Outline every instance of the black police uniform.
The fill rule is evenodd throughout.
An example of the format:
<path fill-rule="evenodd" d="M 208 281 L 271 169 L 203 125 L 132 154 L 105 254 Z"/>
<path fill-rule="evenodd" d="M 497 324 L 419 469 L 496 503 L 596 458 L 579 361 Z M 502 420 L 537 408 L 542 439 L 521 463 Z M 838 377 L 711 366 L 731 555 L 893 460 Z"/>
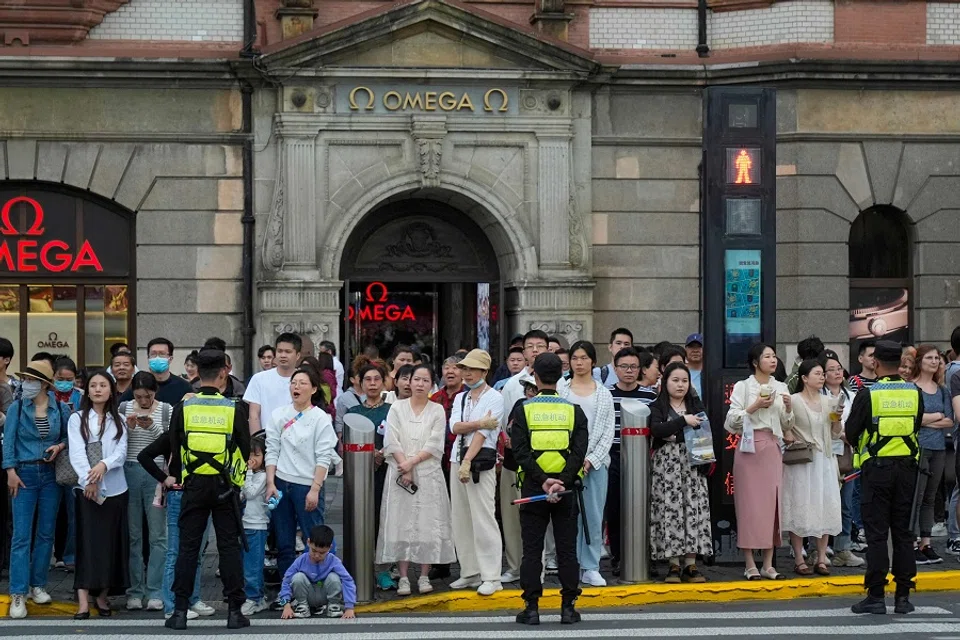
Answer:
<path fill-rule="evenodd" d="M 179 521 L 180 545 L 175 571 L 173 590 L 175 597 L 175 617 L 187 610 L 194 585 L 201 544 L 208 520 L 211 516 L 216 535 L 223 592 L 229 607 L 228 627 L 237 618 L 241 618 L 240 609 L 245 600 L 241 539 L 243 532 L 240 516 L 237 487 L 222 473 L 204 475 L 183 469 L 183 494 Z M 236 455 L 242 456 L 243 465 L 250 455 L 250 436 L 246 414 L 241 403 L 233 403 L 232 440 Z M 186 440 L 183 403 L 173 410 L 170 429 L 171 449 L 174 455 L 183 457 Z M 223 399 L 217 388 L 205 386 L 200 389 L 198 398 L 211 397 Z"/>
<path fill-rule="evenodd" d="M 563 606 L 572 610 L 575 599 L 580 595 L 579 582 L 579 567 L 576 553 L 579 509 L 576 493 L 562 496 L 558 503 L 537 502 L 519 506 L 523 549 L 520 573 L 520 582 L 528 611 L 536 610 L 538 601 L 542 594 L 542 557 L 546 529 L 552 521 L 555 540 Z M 511 439 L 513 454 L 522 474 L 521 497 L 543 495 L 543 483 L 550 477 L 562 480 L 565 489 L 574 489 L 583 466 L 589 439 L 587 418 L 579 406 L 573 405 L 573 425 L 569 437 L 569 449 L 561 454 L 565 460 L 562 470 L 548 473 L 538 463 L 541 454 L 531 448 L 531 432 L 525 410 L 531 403 L 544 402 L 571 404 L 559 398 L 555 390 L 544 390 L 537 396 L 517 404 L 511 416 Z M 601 532 L 590 532 L 597 536 Z"/>
<path fill-rule="evenodd" d="M 906 383 L 897 375 L 882 378 L 872 387 L 861 390 L 854 399 L 845 427 L 846 440 L 854 445 L 861 460 L 861 513 L 868 546 L 866 555 L 867 563 L 864 585 L 868 592 L 868 599 L 853 607 L 856 612 L 885 613 L 882 601 L 890 562 L 887 549 L 888 532 L 893 542 L 893 573 L 895 581 L 898 612 L 907 612 L 913 608 L 907 600 L 916 572 L 911 516 L 918 471 L 919 446 L 916 439 L 924 412 L 922 395 L 912 383 Z M 912 434 L 893 438 L 878 438 L 876 432 L 885 409 L 879 408 L 874 416 L 874 405 L 882 401 L 880 395 L 893 391 L 886 406 L 896 405 L 898 396 L 908 400 L 899 404 L 908 410 L 901 418 L 913 424 Z M 887 346 L 899 353 L 899 345 Z"/>

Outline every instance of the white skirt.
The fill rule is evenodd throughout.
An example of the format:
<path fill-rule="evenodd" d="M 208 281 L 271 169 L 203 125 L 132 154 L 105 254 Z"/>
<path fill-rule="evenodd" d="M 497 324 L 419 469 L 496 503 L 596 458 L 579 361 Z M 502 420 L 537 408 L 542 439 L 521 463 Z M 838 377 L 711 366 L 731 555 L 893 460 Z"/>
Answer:
<path fill-rule="evenodd" d="M 838 535 L 841 531 L 841 504 L 837 458 L 815 450 L 813 461 L 805 464 L 784 465 L 782 487 L 782 530 L 790 532 L 801 537 L 819 537 L 825 535 Z"/>

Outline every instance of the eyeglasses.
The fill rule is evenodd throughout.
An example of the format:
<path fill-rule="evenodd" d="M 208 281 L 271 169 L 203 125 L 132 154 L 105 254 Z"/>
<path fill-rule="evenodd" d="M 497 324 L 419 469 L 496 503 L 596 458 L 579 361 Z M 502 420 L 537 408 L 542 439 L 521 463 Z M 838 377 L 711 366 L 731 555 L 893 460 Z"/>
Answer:
<path fill-rule="evenodd" d="M 640 371 L 640 365 L 617 365 L 616 368 L 621 370 L 630 372 L 631 371 Z"/>

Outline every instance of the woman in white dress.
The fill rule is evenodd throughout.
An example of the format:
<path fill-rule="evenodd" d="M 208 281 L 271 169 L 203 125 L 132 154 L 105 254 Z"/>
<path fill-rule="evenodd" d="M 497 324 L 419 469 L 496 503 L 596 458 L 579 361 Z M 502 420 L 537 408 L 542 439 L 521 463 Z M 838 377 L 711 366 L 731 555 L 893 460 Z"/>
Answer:
<path fill-rule="evenodd" d="M 429 401 L 429 394 L 433 383 L 432 372 L 427 365 L 417 365 L 411 376 L 412 397 L 394 402 L 389 411 L 384 446 L 384 453 L 388 468 L 380 514 L 381 523 L 377 545 L 377 564 L 396 563 L 400 574 L 397 593 L 402 596 L 412 593 L 408 573 L 410 561 L 422 565 L 417 587 L 421 594 L 431 592 L 433 588 L 428 576 L 432 564 L 451 564 L 456 558 L 450 519 L 450 503 L 441 464 L 445 441 L 446 414 L 442 405 Z"/>
<path fill-rule="evenodd" d="M 811 462 L 783 465 L 783 529 L 789 532 L 796 562 L 794 572 L 804 577 L 813 574 L 830 575 L 827 547 L 829 536 L 841 533 L 841 506 L 838 463 L 832 452 L 832 440 L 839 435 L 841 424 L 839 420 L 831 421 L 831 413 L 837 402 L 822 394 L 825 378 L 824 369 L 818 361 L 811 359 L 803 362 L 798 369 L 797 393 L 793 394 L 794 426 L 792 431 L 784 434 L 785 443 L 804 442 L 813 447 L 813 458 Z M 812 570 L 803 559 L 802 543 L 805 536 L 816 539 L 817 557 Z"/>

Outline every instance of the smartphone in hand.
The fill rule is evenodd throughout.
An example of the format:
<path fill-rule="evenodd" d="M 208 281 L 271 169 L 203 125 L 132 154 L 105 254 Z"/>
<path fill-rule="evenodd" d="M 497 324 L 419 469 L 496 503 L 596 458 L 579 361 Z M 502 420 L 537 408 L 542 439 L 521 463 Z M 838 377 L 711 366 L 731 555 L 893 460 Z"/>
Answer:
<path fill-rule="evenodd" d="M 416 494 L 418 490 L 418 486 L 414 483 L 411 483 L 408 485 L 403 482 L 402 476 L 398 476 L 396 481 L 399 486 L 412 495 Z"/>

